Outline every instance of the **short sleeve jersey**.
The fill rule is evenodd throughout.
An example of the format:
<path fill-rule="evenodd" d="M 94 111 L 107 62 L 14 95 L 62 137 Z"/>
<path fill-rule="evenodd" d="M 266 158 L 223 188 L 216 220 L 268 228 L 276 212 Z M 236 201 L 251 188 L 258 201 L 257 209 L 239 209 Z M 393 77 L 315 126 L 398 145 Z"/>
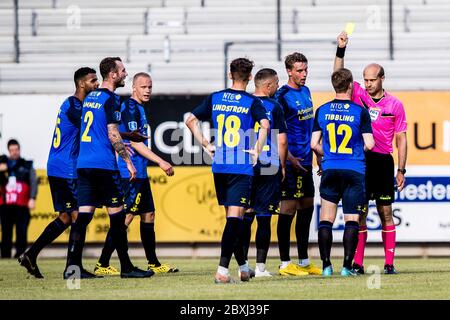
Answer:
<path fill-rule="evenodd" d="M 276 93 L 275 98 L 280 104 L 282 106 L 287 126 L 288 148 L 291 154 L 295 157 L 302 158 L 301 164 L 309 166 L 312 165 L 312 151 L 310 146 L 314 117 L 313 104 L 309 88 L 305 86 L 296 89 L 284 84 Z"/>
<path fill-rule="evenodd" d="M 324 170 L 331 169 L 346 169 L 355 171 L 362 174 L 365 174 L 365 162 L 363 133 L 372 133 L 370 115 L 366 109 L 348 100 L 338 100 L 336 99 L 323 105 L 317 109 L 315 118 L 313 131 L 321 131 L 323 135 L 322 138 L 322 144 L 324 155 L 322 161 L 322 167 Z"/>
<path fill-rule="evenodd" d="M 226 89 L 210 94 L 192 113 L 200 120 L 205 120 L 212 119 L 213 126 L 215 130 L 213 134 L 216 151 L 214 155 L 212 167 L 213 173 L 223 173 L 253 175 L 253 168 L 249 154 L 243 151 L 250 149 L 255 141 L 254 124 L 263 119 L 267 119 L 266 113 L 261 101 L 258 97 L 243 91 L 231 89 Z"/>
<path fill-rule="evenodd" d="M 405 111 L 403 105 L 400 100 L 385 91 L 384 96 L 377 102 L 374 101 L 367 92 L 358 82 L 354 82 L 352 101 L 365 107 L 369 112 L 371 119 L 374 138 L 375 142 L 375 147 L 371 150 L 378 153 L 387 154 L 394 152 L 392 142 L 395 133 L 407 132 L 407 125 Z"/>
<path fill-rule="evenodd" d="M 77 160 L 79 152 L 80 132 L 82 109 L 82 103 L 76 96 L 71 96 L 66 99 L 60 107 L 56 121 L 56 124 L 52 141 L 47 163 L 47 172 L 48 176 L 70 179 L 77 179 L 76 168 Z"/>
<path fill-rule="evenodd" d="M 283 111 L 281 105 L 275 100 L 268 97 L 260 97 L 261 100 L 266 111 L 266 115 L 269 121 L 270 125 L 270 129 L 268 133 L 266 145 L 264 147 L 259 159 L 262 164 L 269 164 L 275 166 L 279 166 L 280 162 L 278 150 L 277 136 L 272 134 L 276 133 L 280 134 L 282 133 L 286 133 L 286 129 L 287 130 Z M 260 127 L 258 121 L 255 124 L 255 132 L 258 132 Z"/>
<path fill-rule="evenodd" d="M 140 130 L 142 131 L 147 130 L 148 125 L 145 113 L 143 106 L 133 99 L 131 98 L 122 103 L 121 108 L 121 123 L 119 127 L 120 132 L 131 132 L 135 130 Z M 136 178 L 148 178 L 147 169 L 148 160 L 136 152 L 130 157 L 137 171 Z M 118 159 L 118 165 L 120 172 L 122 178 L 129 178 L 130 175 L 125 162 L 120 156 Z M 124 142 L 128 142 L 126 139 Z"/>
<path fill-rule="evenodd" d="M 93 168 L 109 170 L 118 170 L 115 151 L 108 137 L 108 124 L 119 124 L 121 120 L 120 105 L 120 99 L 117 95 L 105 88 L 100 88 L 90 93 L 83 102 L 81 127 L 80 132 L 80 150 L 77 164 L 77 168 Z"/>

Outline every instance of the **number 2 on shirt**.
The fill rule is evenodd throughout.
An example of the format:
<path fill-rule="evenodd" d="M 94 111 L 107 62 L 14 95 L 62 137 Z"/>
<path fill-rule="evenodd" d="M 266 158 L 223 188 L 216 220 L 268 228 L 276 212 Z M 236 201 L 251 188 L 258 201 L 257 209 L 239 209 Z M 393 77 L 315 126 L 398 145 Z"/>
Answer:
<path fill-rule="evenodd" d="M 82 142 L 91 142 L 91 136 L 88 135 L 90 127 L 92 124 L 94 117 L 92 111 L 87 111 L 82 122 L 87 123 L 81 139 Z"/>
<path fill-rule="evenodd" d="M 234 115 L 230 115 L 225 119 L 225 114 L 219 114 L 216 119 L 218 126 L 217 147 L 221 147 L 224 142 L 226 147 L 232 148 L 236 147 L 239 143 L 240 139 L 239 130 L 241 126 L 241 122 L 240 118 Z M 223 131 L 225 126 L 225 133 Z"/>
<path fill-rule="evenodd" d="M 330 152 L 336 153 L 336 135 L 345 135 L 337 149 L 337 153 L 342 154 L 352 154 L 353 152 L 352 148 L 347 147 L 347 145 L 352 136 L 352 130 L 350 126 L 346 124 L 340 124 L 336 132 L 336 127 L 335 123 L 329 123 L 326 127 L 329 134 Z"/>

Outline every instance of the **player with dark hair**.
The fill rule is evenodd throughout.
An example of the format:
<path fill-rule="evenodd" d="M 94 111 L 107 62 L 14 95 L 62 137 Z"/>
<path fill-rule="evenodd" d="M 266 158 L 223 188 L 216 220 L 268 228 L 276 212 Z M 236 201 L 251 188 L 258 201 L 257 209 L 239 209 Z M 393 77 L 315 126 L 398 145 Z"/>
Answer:
<path fill-rule="evenodd" d="M 245 258 L 248 262 L 248 252 L 251 235 L 251 226 L 256 215 L 257 224 L 256 237 L 256 260 L 255 277 L 268 277 L 272 276 L 265 265 L 270 244 L 271 232 L 271 216 L 279 212 L 279 204 L 281 195 L 280 187 L 283 176 L 284 178 L 287 153 L 287 143 L 286 126 L 282 109 L 278 102 L 271 98 L 277 90 L 279 80 L 276 71 L 265 67 L 257 72 L 254 79 L 256 89 L 254 95 L 260 98 L 266 111 L 266 114 L 269 120 L 271 129 L 268 135 L 266 144 L 263 149 L 258 162 L 254 169 L 254 174 L 251 197 L 251 208 L 245 213 L 243 223 L 244 224 L 243 231 Z M 259 124 L 255 122 L 255 132 L 259 131 Z"/>
<path fill-rule="evenodd" d="M 370 116 L 367 110 L 351 101 L 353 86 L 353 78 L 351 72 L 346 69 L 339 69 L 332 74 L 332 84 L 336 93 L 335 99 L 323 105 L 316 110 L 311 144 L 311 148 L 317 153 L 324 156 L 321 163 L 323 169 L 320 187 L 321 205 L 318 232 L 318 238 L 320 253 L 323 264 L 322 275 L 328 277 L 334 274 L 330 258 L 333 238 L 332 233 L 332 227 L 336 217 L 338 203 L 342 199 L 345 227 L 343 238 L 344 254 L 343 267 L 341 271 L 341 276 L 358 276 L 357 272 L 352 269 L 352 261 L 358 240 L 359 224 L 359 216 L 364 211 L 365 197 L 365 161 L 364 150 L 369 150 L 373 148 L 375 143 L 373 137 Z"/>
<path fill-rule="evenodd" d="M 229 273 L 228 268 L 233 252 L 239 266 L 241 281 L 249 281 L 251 274 L 245 260 L 242 235 L 242 218 L 250 200 L 253 169 L 265 143 L 268 131 L 270 127 L 265 111 L 260 99 L 246 92 L 247 85 L 252 78 L 251 72 L 254 66 L 253 62 L 245 58 L 239 58 L 231 61 L 229 77 L 233 80 L 231 88 L 210 94 L 192 113 L 186 120 L 186 124 L 196 139 L 213 159 L 212 169 L 217 197 L 219 205 L 225 206 L 227 221 L 223 232 L 221 244 L 221 256 L 215 279 L 215 283 L 230 283 L 234 282 Z M 216 132 L 214 145 L 203 135 L 199 125 L 199 120 L 203 121 L 211 119 Z M 250 150 L 250 141 L 254 134 L 254 127 L 256 121 L 261 127 L 255 149 Z"/>
<path fill-rule="evenodd" d="M 308 258 L 309 230 L 314 210 L 314 186 L 312 174 L 312 152 L 310 145 L 314 115 L 310 90 L 305 84 L 308 72 L 308 60 L 302 53 L 294 52 L 286 57 L 285 66 L 289 78 L 288 83 L 279 89 L 275 97 L 283 109 L 287 127 L 288 145 L 288 154 L 286 168 L 286 176 L 282 184 L 282 190 L 280 212 L 278 217 L 277 232 L 281 263 L 279 270 L 280 275 L 304 276 L 310 274 L 320 274 L 321 270 L 313 265 Z M 291 263 L 290 256 L 290 235 L 291 225 L 295 214 L 297 214 L 295 230 L 297 241 L 298 263 Z"/>
<path fill-rule="evenodd" d="M 121 278 L 144 278 L 151 277 L 155 272 L 140 270 L 131 263 L 128 253 L 128 243 L 125 222 L 125 213 L 123 209 L 123 196 L 119 172 L 116 159 L 116 152 L 125 162 L 132 181 L 136 175 L 136 170 L 128 154 L 118 129 L 121 118 L 119 98 L 114 92 L 119 87 L 123 87 L 127 73 L 120 57 L 102 59 L 99 68 L 103 78 L 100 88 L 90 93 L 83 102 L 82 120 L 80 132 L 81 136 L 79 156 L 77 163 L 79 213 L 71 229 L 66 268 L 63 278 L 76 277 L 78 268 L 80 278 L 93 278 L 97 276 L 85 270 L 82 265 L 82 255 L 86 233 L 86 229 L 92 218 L 96 207 L 105 205 L 110 218 L 111 237 L 117 250 L 121 266 Z"/>
<path fill-rule="evenodd" d="M 75 93 L 64 101 L 59 110 L 47 164 L 47 173 L 53 202 L 54 210 L 59 213 L 58 217 L 49 224 L 38 238 L 28 250 L 19 257 L 19 262 L 21 266 L 25 267 L 30 274 L 37 278 L 43 278 L 36 263 L 36 260 L 41 250 L 51 243 L 67 229 L 72 224 L 72 217 L 76 217 L 78 212 L 77 193 L 77 183 L 76 162 L 78 157 L 80 137 L 80 131 L 82 108 L 82 102 L 88 93 L 98 88 L 99 85 L 95 69 L 84 67 L 75 71 L 74 76 L 75 88 Z"/>
<path fill-rule="evenodd" d="M 155 217 L 155 209 L 149 179 L 147 172 L 147 164 L 149 160 L 157 164 L 168 176 L 172 176 L 174 173 L 172 166 L 154 153 L 143 142 L 137 143 L 130 141 L 132 147 L 137 153 L 132 154 L 131 159 L 137 170 L 136 179 L 133 181 L 129 181 L 130 175 L 122 158 L 118 158 L 118 165 L 122 179 L 122 186 L 125 193 L 125 209 L 127 216 L 125 222 L 127 228 L 131 223 L 135 215 L 140 215 L 140 235 L 148 263 L 148 269 L 152 270 L 156 273 L 162 273 L 179 272 L 176 267 L 160 263 L 156 254 L 156 245 L 154 225 Z M 148 125 L 144 109 L 142 104 L 150 101 L 152 90 L 152 79 L 149 74 L 141 72 L 135 75 L 133 79 L 132 96 L 126 101 L 122 103 L 121 110 L 121 114 L 122 118 L 120 126 L 120 132 L 131 132 L 138 129 L 146 130 Z M 108 232 L 103 250 L 99 260 L 95 268 L 94 273 L 98 275 L 114 275 L 118 274 L 118 270 L 109 264 L 112 253 L 115 249 L 110 232 Z"/>
<path fill-rule="evenodd" d="M 392 204 L 395 199 L 394 195 L 395 189 L 394 183 L 397 184 L 398 191 L 402 191 L 405 185 L 405 180 L 407 152 L 407 122 L 404 107 L 401 101 L 382 88 L 386 73 L 380 64 L 373 63 L 366 66 L 363 73 L 365 88 L 364 90 L 358 82 L 353 83 L 354 88 L 352 97 L 352 101 L 365 107 L 369 112 L 372 122 L 372 127 L 376 146 L 370 152 L 366 152 L 366 201 L 366 211 L 360 218 L 360 228 L 359 239 L 353 268 L 363 275 L 364 271 L 363 263 L 365 246 L 367 239 L 367 228 L 366 224 L 368 200 L 375 200 L 382 227 L 382 237 L 385 255 L 384 274 L 396 274 L 397 272 L 393 264 L 396 244 L 396 232 L 393 217 Z M 334 63 L 334 71 L 344 67 L 344 59 L 345 51 L 348 41 L 347 32 L 343 32 L 337 36 L 338 46 Z M 393 148 L 392 142 L 395 136 L 398 152 L 398 170 L 395 176 L 394 161 L 392 156 Z"/>

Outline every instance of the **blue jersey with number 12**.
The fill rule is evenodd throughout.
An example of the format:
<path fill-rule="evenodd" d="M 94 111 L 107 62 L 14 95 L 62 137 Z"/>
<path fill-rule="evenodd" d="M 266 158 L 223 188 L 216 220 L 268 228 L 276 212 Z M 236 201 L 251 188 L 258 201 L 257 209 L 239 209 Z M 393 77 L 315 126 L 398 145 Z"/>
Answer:
<path fill-rule="evenodd" d="M 322 141 L 324 156 L 322 160 L 322 166 L 323 170 L 332 169 L 346 169 L 355 171 L 362 174 L 365 174 L 365 162 L 363 133 L 372 133 L 370 115 L 366 109 L 348 100 L 338 100 L 336 99 L 323 105 L 317 109 L 315 118 L 313 131 L 322 131 L 323 136 Z"/>

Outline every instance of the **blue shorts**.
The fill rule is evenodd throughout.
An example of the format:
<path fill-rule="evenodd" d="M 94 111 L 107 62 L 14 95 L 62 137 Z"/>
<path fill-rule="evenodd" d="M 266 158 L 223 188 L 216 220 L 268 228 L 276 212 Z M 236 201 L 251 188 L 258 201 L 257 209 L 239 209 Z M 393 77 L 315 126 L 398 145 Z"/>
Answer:
<path fill-rule="evenodd" d="M 283 180 L 281 191 L 282 191 L 281 198 L 283 200 L 295 200 L 299 199 L 304 198 L 314 197 L 315 191 L 312 170 L 313 170 L 312 166 L 303 166 L 308 171 L 306 172 L 302 170 L 298 171 L 293 168 L 292 165 L 286 165 L 286 173 L 284 181 Z"/>
<path fill-rule="evenodd" d="M 329 169 L 324 171 L 321 178 L 320 193 L 321 198 L 336 204 L 342 199 L 343 210 L 344 214 L 360 214 L 364 207 L 365 203 L 365 176 L 362 174 L 352 170 L 340 169 Z"/>
<path fill-rule="evenodd" d="M 93 168 L 84 168 L 80 169 L 77 169 L 78 181 L 78 198 L 79 206 L 91 206 L 100 207 L 104 206 L 109 207 L 119 207 L 123 205 L 123 195 L 121 183 L 121 179 L 119 171 Z"/>
<path fill-rule="evenodd" d="M 252 208 L 256 215 L 270 215 L 279 213 L 279 208 L 281 196 L 281 191 L 280 189 L 282 176 L 280 167 L 276 174 L 268 175 L 261 174 L 261 168 L 255 168 L 254 173 L 252 188 L 250 207 Z"/>
<path fill-rule="evenodd" d="M 131 182 L 130 183 L 129 179 L 122 179 L 122 188 L 125 195 L 124 202 L 124 207 L 127 214 L 130 213 L 136 215 L 153 212 L 155 211 L 154 203 L 150 186 L 149 178 L 141 178 Z"/>
<path fill-rule="evenodd" d="M 70 213 L 78 210 L 77 191 L 77 179 L 71 179 L 49 176 L 48 175 L 48 179 L 50 187 L 52 198 L 54 210 L 61 213 L 63 212 Z"/>
<path fill-rule="evenodd" d="M 239 174 L 213 173 L 216 192 L 217 197 L 219 205 L 228 206 L 235 206 L 247 208 L 249 207 L 251 193 L 252 179 L 253 177 L 249 175 Z"/>

